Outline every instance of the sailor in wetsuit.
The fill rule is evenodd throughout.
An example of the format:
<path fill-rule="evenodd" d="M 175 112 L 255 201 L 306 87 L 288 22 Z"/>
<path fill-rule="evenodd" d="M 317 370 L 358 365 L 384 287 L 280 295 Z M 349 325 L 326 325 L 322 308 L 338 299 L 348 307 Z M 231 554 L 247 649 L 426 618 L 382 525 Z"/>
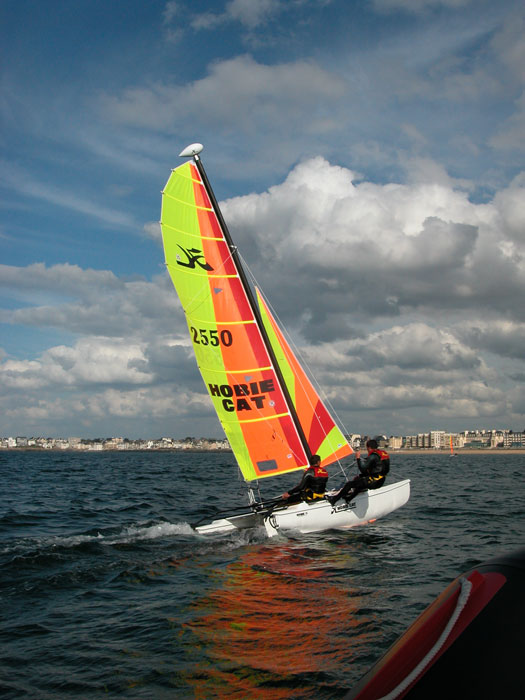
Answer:
<path fill-rule="evenodd" d="M 302 500 L 309 502 L 322 499 L 324 495 L 328 478 L 328 471 L 323 467 L 321 467 L 321 459 L 319 455 L 312 455 L 309 460 L 310 465 L 304 472 L 300 483 L 281 496 L 286 505 L 298 503 Z"/>
<path fill-rule="evenodd" d="M 356 461 L 361 474 L 348 482 L 335 494 L 331 496 L 327 496 L 327 499 L 333 506 L 339 499 L 344 498 L 348 504 L 360 492 L 370 489 L 379 489 L 384 483 L 389 470 L 390 462 L 388 453 L 384 450 L 378 449 L 378 442 L 372 439 L 367 441 L 366 446 L 369 454 L 362 465 L 359 452 L 356 453 Z"/>

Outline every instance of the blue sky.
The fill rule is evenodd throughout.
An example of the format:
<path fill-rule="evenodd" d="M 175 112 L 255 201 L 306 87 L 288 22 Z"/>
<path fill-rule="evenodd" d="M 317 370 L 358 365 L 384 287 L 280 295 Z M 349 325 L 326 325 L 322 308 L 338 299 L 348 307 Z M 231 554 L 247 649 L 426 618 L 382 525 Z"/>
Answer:
<path fill-rule="evenodd" d="M 0 270 L 0 435 L 221 435 L 193 359 L 181 310 L 164 268 L 159 229 L 160 192 L 183 147 L 196 140 L 206 145 L 202 158 L 242 255 L 302 352 L 348 432 L 407 434 L 435 428 L 525 427 L 524 295 L 525 14 L 520 2 L 475 0 L 233 0 L 229 2 L 17 2 L 0 5 L 1 65 Z"/>

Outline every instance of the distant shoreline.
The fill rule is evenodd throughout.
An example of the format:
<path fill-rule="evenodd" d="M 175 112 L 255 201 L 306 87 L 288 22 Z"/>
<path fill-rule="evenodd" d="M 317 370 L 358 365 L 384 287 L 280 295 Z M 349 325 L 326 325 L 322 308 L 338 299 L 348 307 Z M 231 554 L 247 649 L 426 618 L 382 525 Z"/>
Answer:
<path fill-rule="evenodd" d="M 0 453 L 5 452 L 67 452 L 95 454 L 107 453 L 152 452 L 161 452 L 178 454 L 191 453 L 232 453 L 231 448 L 211 449 L 195 447 L 181 449 L 177 448 L 150 448 L 142 449 L 138 448 L 122 449 L 111 448 L 99 450 L 51 447 L 47 448 L 35 446 L 25 447 L 12 447 L 0 448 Z M 498 455 L 521 454 L 525 456 L 525 448 L 459 448 L 453 451 L 455 456 L 468 455 Z M 430 448 L 392 449 L 387 448 L 391 456 L 400 455 L 437 455 L 450 456 L 449 450 L 445 448 L 440 449 Z M 360 453 L 365 454 L 367 449 L 362 449 Z"/>
<path fill-rule="evenodd" d="M 0 448 L 0 455 L 3 452 L 56 452 L 60 453 L 65 452 L 69 452 L 85 454 L 120 453 L 141 452 L 145 453 L 156 452 L 161 452 L 181 454 L 190 452 L 193 453 L 197 452 L 202 453 L 232 453 L 231 448 L 201 448 L 197 447 L 185 448 L 139 448 L 119 449 L 115 448 L 97 449 L 81 449 L 70 447 L 63 448 L 61 447 L 50 447 L 46 448 L 37 446 L 27 446 L 23 447 L 12 447 Z"/>
<path fill-rule="evenodd" d="M 463 454 L 473 455 L 478 454 L 503 454 L 523 454 L 525 457 L 525 448 L 459 448 L 454 450 L 454 456 L 460 456 Z M 402 454 L 438 454 L 447 456 L 450 456 L 450 451 L 445 448 L 441 449 L 427 448 L 416 448 L 412 449 L 390 449 L 388 450 L 391 455 Z"/>

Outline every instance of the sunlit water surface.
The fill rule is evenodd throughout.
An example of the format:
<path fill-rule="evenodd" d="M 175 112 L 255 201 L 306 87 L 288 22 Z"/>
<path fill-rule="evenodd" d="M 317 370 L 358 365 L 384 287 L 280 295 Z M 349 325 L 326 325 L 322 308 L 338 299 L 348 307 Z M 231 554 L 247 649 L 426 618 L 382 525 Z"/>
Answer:
<path fill-rule="evenodd" d="M 231 454 L 139 452 L 105 453 L 5 452 L 0 454 L 0 618 L 0 697 L 5 698 L 236 698 L 240 699 L 341 698 L 431 601 L 459 574 L 484 560 L 523 546 L 525 529 L 524 455 L 395 455 L 389 480 L 411 478 L 412 494 L 408 505 L 377 523 L 347 532 L 329 532 L 267 539 L 264 530 L 241 531 L 210 540 L 196 534 L 189 524 L 231 502 L 238 507 L 246 501 Z M 290 475 L 269 486 L 265 496 L 280 493 L 297 480 Z"/>

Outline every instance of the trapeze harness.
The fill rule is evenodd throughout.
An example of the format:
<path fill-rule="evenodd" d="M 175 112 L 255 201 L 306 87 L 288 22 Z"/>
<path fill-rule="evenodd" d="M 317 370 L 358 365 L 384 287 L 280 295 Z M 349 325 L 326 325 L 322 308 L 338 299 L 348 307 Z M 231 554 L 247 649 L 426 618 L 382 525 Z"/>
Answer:
<path fill-rule="evenodd" d="M 303 499 L 308 502 L 325 498 L 324 497 L 328 477 L 328 472 L 324 467 L 318 466 L 312 466 L 308 471 L 306 475 L 308 481 L 302 494 Z M 313 468 L 313 474 L 309 473 Z"/>
<path fill-rule="evenodd" d="M 289 495 L 297 498 L 294 502 L 301 500 L 306 502 L 310 502 L 324 498 L 327 480 L 329 475 L 326 469 L 320 466 L 310 466 L 304 473 L 300 483 L 295 487 L 289 490 Z"/>

